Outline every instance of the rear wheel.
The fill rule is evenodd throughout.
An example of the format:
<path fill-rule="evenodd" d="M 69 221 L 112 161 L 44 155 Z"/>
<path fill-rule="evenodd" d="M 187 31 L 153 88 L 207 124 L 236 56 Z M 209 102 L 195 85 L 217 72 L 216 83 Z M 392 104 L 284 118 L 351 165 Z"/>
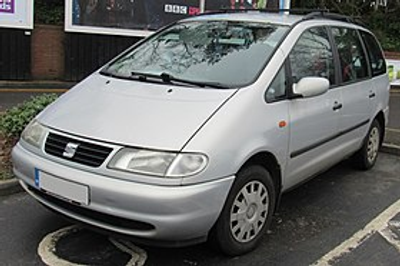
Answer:
<path fill-rule="evenodd" d="M 267 170 L 260 166 L 255 165 L 245 168 L 239 172 L 229 194 L 224 207 L 217 222 L 213 228 L 210 235 L 210 240 L 224 253 L 231 256 L 240 255 L 248 252 L 256 248 L 269 225 L 271 221 L 276 199 L 276 194 L 274 185 L 270 174 Z"/>
<path fill-rule="evenodd" d="M 370 128 L 367 136 L 364 141 L 363 145 L 359 151 L 355 155 L 355 160 L 358 168 L 363 170 L 367 170 L 373 167 L 377 159 L 380 146 L 381 146 L 381 140 L 382 130 L 380 125 L 378 121 L 374 120 Z"/>

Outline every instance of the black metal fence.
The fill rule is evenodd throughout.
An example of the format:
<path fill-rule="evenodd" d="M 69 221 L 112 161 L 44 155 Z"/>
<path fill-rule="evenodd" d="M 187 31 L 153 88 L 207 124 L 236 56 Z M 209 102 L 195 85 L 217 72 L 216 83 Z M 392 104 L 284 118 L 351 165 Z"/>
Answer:
<path fill-rule="evenodd" d="M 8 29 L 0 28 L 0 80 L 25 80 L 30 79 L 31 75 L 31 32 L 26 30 L 14 29 Z"/>

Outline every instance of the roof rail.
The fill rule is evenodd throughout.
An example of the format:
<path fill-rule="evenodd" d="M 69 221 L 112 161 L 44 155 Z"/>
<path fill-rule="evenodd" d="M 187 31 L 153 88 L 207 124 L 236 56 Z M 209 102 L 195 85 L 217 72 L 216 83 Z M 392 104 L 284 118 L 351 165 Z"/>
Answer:
<path fill-rule="evenodd" d="M 354 23 L 353 19 L 352 18 L 348 16 L 335 13 L 329 13 L 329 9 L 328 11 L 323 12 L 313 12 L 306 15 L 303 19 L 304 20 L 314 19 L 318 18 L 322 18 L 336 20 L 347 22 Z"/>
<path fill-rule="evenodd" d="M 241 9 L 237 9 L 221 8 L 223 9 L 205 11 L 205 12 L 198 15 L 205 15 L 214 14 L 235 13 L 255 12 L 266 13 L 274 13 L 289 12 L 290 14 L 303 15 L 308 14 L 312 12 L 316 13 L 319 12 L 329 12 L 329 10 L 327 9 L 296 9 L 298 8 L 290 9 L 285 9 L 271 8 L 259 9 L 249 8 Z"/>
<path fill-rule="evenodd" d="M 336 13 L 330 13 L 328 9 L 327 11 L 323 11 L 313 12 L 306 15 L 303 19 L 304 20 L 318 19 L 319 18 L 329 19 L 333 20 L 346 22 L 356 24 L 363 26 L 365 26 L 365 23 L 359 18 L 352 18 L 352 17 Z"/>
<path fill-rule="evenodd" d="M 336 13 L 331 13 L 329 9 L 306 9 L 302 8 L 286 9 L 275 9 L 271 8 L 261 9 L 253 9 L 255 8 L 247 9 L 235 9 L 223 8 L 223 9 L 207 11 L 198 15 L 198 16 L 205 15 L 216 14 L 239 13 L 251 12 L 270 13 L 280 13 L 287 12 L 293 15 L 304 15 L 304 18 L 301 20 L 308 20 L 321 18 L 333 20 L 346 22 L 360 25 L 365 26 L 364 22 L 358 18 L 352 18 L 352 17 Z"/>

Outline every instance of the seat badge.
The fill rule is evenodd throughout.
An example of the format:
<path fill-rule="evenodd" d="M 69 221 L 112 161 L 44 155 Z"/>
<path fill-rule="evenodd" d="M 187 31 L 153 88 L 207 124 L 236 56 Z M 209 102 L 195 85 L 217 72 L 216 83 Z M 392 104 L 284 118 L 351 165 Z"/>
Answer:
<path fill-rule="evenodd" d="M 73 158 L 80 144 L 70 142 L 70 143 L 67 144 L 64 150 L 63 155 L 65 157 L 71 159 L 69 158 Z"/>

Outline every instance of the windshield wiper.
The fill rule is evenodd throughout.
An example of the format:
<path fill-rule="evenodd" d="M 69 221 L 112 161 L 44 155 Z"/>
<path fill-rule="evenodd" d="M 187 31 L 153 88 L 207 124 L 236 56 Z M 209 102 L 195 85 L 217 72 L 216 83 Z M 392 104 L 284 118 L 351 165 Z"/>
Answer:
<path fill-rule="evenodd" d="M 175 77 L 167 73 L 161 73 L 160 75 L 148 73 L 144 73 L 132 71 L 130 77 L 126 77 L 124 78 L 132 79 L 136 79 L 140 81 L 147 81 L 149 77 L 151 79 L 156 79 L 160 80 L 165 83 L 169 84 L 173 84 L 174 82 L 192 85 L 199 87 L 203 87 L 201 88 L 207 87 L 219 89 L 228 89 L 232 88 L 228 86 L 217 82 L 212 82 L 196 81 L 183 79 Z"/>
<path fill-rule="evenodd" d="M 141 81 L 147 81 L 147 78 L 160 79 L 162 79 L 160 75 L 153 74 L 147 73 L 135 72 L 131 72 L 131 74 L 130 78 L 136 78 Z"/>
<path fill-rule="evenodd" d="M 183 79 L 175 77 L 167 73 L 162 73 L 160 76 L 161 79 L 166 83 L 170 83 L 175 82 L 187 84 L 196 86 L 201 87 L 207 87 L 221 89 L 229 89 L 230 87 L 226 85 L 216 82 L 210 82 L 198 81 Z"/>

